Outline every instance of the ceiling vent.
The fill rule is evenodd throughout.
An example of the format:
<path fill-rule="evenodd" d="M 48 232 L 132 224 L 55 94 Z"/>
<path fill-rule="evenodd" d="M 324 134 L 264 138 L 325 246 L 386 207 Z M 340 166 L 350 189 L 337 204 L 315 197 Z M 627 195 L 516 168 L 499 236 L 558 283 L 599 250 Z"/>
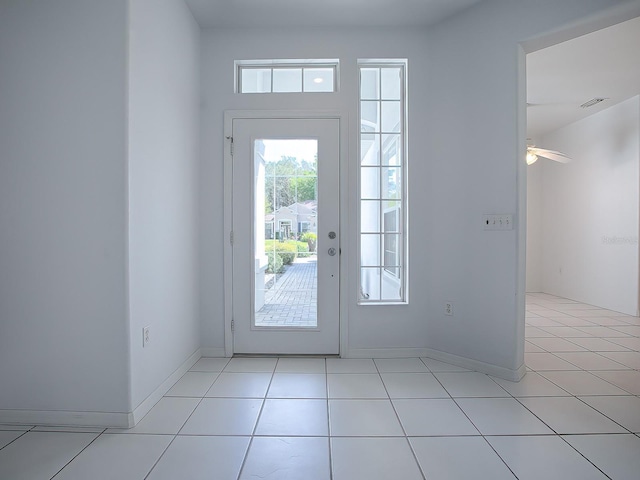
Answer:
<path fill-rule="evenodd" d="M 600 103 L 606 100 L 606 98 L 594 98 L 580 105 L 581 108 L 588 108 Z"/>

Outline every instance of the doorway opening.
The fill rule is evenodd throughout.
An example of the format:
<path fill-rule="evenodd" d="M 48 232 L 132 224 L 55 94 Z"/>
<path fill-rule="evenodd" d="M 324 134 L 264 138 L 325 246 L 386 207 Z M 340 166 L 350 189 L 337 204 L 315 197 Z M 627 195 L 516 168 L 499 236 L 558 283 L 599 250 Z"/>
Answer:
<path fill-rule="evenodd" d="M 226 212 L 230 221 L 232 243 L 227 247 L 226 256 L 231 260 L 225 273 L 227 293 L 230 345 L 233 354 L 291 354 L 334 355 L 340 353 L 340 117 L 306 117 L 270 116 L 262 112 L 227 112 L 226 128 L 233 143 L 233 153 L 225 157 L 227 171 L 230 175 L 226 184 Z"/>
<path fill-rule="evenodd" d="M 539 147 L 560 151 L 572 158 L 571 163 L 563 164 L 544 159 L 526 167 L 527 221 L 525 355 L 527 365 L 535 369 L 573 370 L 589 362 L 604 359 L 607 369 L 624 368 L 608 361 L 614 360 L 624 364 L 627 356 L 636 356 L 640 345 L 634 335 L 637 331 L 640 296 L 638 230 L 640 135 L 640 106 L 637 86 L 640 82 L 640 70 L 633 56 L 624 53 L 627 44 L 637 44 L 640 37 L 640 18 L 635 18 L 558 43 L 542 50 L 535 50 L 527 56 L 527 140 Z M 592 62 L 593 53 L 599 50 L 616 53 L 602 62 Z M 594 96 L 608 98 L 602 102 L 593 102 Z M 625 81 L 634 88 L 629 91 Z M 619 202 L 624 197 L 632 199 Z"/>
<path fill-rule="evenodd" d="M 527 292 L 544 292 L 629 315 L 638 315 L 639 287 L 638 224 L 640 119 L 639 97 L 640 67 L 635 59 L 636 53 L 630 46 L 640 42 L 640 18 L 636 18 L 530 53 L 527 58 L 527 137 L 539 147 L 560 151 L 573 159 L 568 165 L 543 159 L 527 167 Z M 616 53 L 593 63 L 593 52 L 599 50 Z M 594 96 L 604 100 L 590 103 Z"/>

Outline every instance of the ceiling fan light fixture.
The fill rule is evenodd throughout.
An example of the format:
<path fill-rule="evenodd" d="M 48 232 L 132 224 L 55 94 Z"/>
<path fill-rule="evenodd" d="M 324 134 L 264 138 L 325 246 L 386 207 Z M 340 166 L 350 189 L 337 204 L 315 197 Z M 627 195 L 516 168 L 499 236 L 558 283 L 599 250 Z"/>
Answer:
<path fill-rule="evenodd" d="M 538 157 L 542 157 L 556 162 L 563 163 L 569 163 L 572 159 L 565 154 L 557 151 L 539 148 L 532 145 L 528 145 L 526 153 L 526 161 L 529 166 L 537 161 Z"/>

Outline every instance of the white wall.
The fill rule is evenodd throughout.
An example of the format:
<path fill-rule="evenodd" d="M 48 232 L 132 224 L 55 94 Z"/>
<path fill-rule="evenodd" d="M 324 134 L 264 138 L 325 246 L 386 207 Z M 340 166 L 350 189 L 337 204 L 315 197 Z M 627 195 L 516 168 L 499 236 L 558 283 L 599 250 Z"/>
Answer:
<path fill-rule="evenodd" d="M 126 311 L 125 175 L 126 165 L 126 1 L 57 0 L 53 1 L 0 1 L 0 422 L 28 417 L 33 412 L 58 411 L 77 412 L 76 419 L 100 411 L 91 419 L 121 419 L 117 414 L 128 411 L 128 357 Z"/>
<path fill-rule="evenodd" d="M 0 3 L 0 385 L 0 421 L 69 424 L 128 425 L 134 411 L 152 392 L 156 391 L 199 349 L 198 256 L 199 75 L 199 29 L 182 0 L 120 0 L 116 1 L 56 0 Z M 141 331 L 143 325 L 151 325 L 152 341 L 143 352 Z"/>
<path fill-rule="evenodd" d="M 544 136 L 541 145 L 567 153 L 575 161 L 564 165 L 549 161 L 543 162 L 542 195 L 543 220 L 541 234 L 543 240 L 544 292 L 636 316 L 638 304 L 638 245 L 639 221 L 640 100 L 637 96 Z"/>
<path fill-rule="evenodd" d="M 204 105 L 202 127 L 202 235 L 201 239 L 203 346 L 218 351 L 224 346 L 222 253 L 223 249 L 222 119 L 224 109 L 338 109 L 349 113 L 350 129 L 348 168 L 349 219 L 355 218 L 355 183 L 357 163 L 355 149 L 357 81 L 356 58 L 409 58 L 409 152 L 410 304 L 405 306 L 356 306 L 355 225 L 342 232 L 343 255 L 347 255 L 349 268 L 341 274 L 348 286 L 348 346 L 342 355 L 380 354 L 395 348 L 419 351 L 475 362 L 476 367 L 515 378 L 522 374 L 524 330 L 524 227 L 516 220 L 516 231 L 484 232 L 481 223 L 483 213 L 524 213 L 525 174 L 521 150 L 524 145 L 524 116 L 517 112 L 524 104 L 523 57 L 518 56 L 518 43 L 621 3 L 604 0 L 582 0 L 523 2 L 499 0 L 484 2 L 424 32 L 417 30 L 230 30 L 210 30 L 203 34 L 202 55 Z M 263 95 L 238 95 L 233 93 L 233 61 L 243 58 L 341 58 L 341 91 L 331 96 Z M 444 316 L 444 303 L 454 302 L 454 317 Z"/>
<path fill-rule="evenodd" d="M 519 55 L 518 44 L 555 30 L 623 2 L 588 0 L 541 0 L 534 2 L 495 0 L 484 2 L 432 28 L 427 38 L 428 78 L 422 85 L 427 91 L 426 124 L 420 138 L 427 147 L 419 162 L 411 161 L 411 176 L 423 179 L 423 187 L 413 194 L 414 205 L 421 205 L 421 222 L 426 226 L 421 244 L 424 254 L 413 259 L 411 268 L 425 272 L 426 282 L 412 285 L 424 291 L 424 318 L 428 319 L 427 344 L 430 348 L 505 369 L 506 374 L 516 372 L 523 362 L 525 230 L 523 222 L 526 210 L 524 148 L 525 104 L 523 55 Z M 516 230 L 502 232 L 484 232 L 480 223 L 483 213 L 515 213 Z M 454 303 L 454 317 L 444 316 L 444 304 L 447 300 Z"/>
<path fill-rule="evenodd" d="M 131 387 L 132 405 L 134 409 L 199 349 L 198 224 L 199 105 L 199 28 L 183 0 L 130 0 L 129 85 L 129 236 Z M 144 326 L 150 326 L 151 342 L 143 349 L 142 332 Z"/>
<path fill-rule="evenodd" d="M 355 197 L 357 168 L 355 139 L 359 130 L 357 113 L 358 83 L 357 59 L 362 58 L 409 58 L 409 85 L 416 85 L 409 92 L 409 135 L 415 132 L 418 139 L 424 130 L 425 90 L 419 87 L 427 76 L 427 64 L 423 53 L 427 35 L 421 29 L 349 29 L 262 30 L 250 29 L 218 29 L 204 31 L 202 38 L 202 84 L 203 88 L 202 159 L 201 190 L 202 194 L 201 239 L 203 345 L 207 351 L 219 352 L 224 348 L 223 205 L 223 111 L 229 109 L 252 109 L 331 110 L 343 112 L 349 124 L 348 158 L 343 159 L 348 170 L 349 210 L 343 212 L 342 255 L 349 263 L 349 272 L 342 271 L 342 284 L 348 286 L 349 332 L 349 352 L 393 347 L 420 348 L 425 346 L 426 324 L 423 315 L 423 294 L 417 293 L 408 306 L 392 307 L 357 307 L 356 273 Z M 234 94 L 234 60 L 258 58 L 340 58 L 340 92 L 333 94 L 290 94 L 244 95 Z M 409 143 L 410 168 L 423 162 L 425 152 L 418 141 Z M 416 208 L 415 225 L 411 231 L 411 241 L 418 246 L 424 235 L 424 225 Z M 425 273 L 417 269 L 412 271 L 412 285 L 424 283 Z M 422 183 L 419 178 L 410 177 L 409 190 L 419 191 Z"/>

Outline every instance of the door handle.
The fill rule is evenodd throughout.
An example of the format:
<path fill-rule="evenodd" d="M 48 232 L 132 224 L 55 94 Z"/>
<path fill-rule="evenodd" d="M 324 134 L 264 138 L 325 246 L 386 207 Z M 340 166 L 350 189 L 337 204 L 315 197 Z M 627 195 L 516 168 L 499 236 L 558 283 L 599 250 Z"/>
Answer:
<path fill-rule="evenodd" d="M 328 254 L 331 256 L 335 256 L 336 254 L 336 249 L 332 247 L 328 249 Z"/>

